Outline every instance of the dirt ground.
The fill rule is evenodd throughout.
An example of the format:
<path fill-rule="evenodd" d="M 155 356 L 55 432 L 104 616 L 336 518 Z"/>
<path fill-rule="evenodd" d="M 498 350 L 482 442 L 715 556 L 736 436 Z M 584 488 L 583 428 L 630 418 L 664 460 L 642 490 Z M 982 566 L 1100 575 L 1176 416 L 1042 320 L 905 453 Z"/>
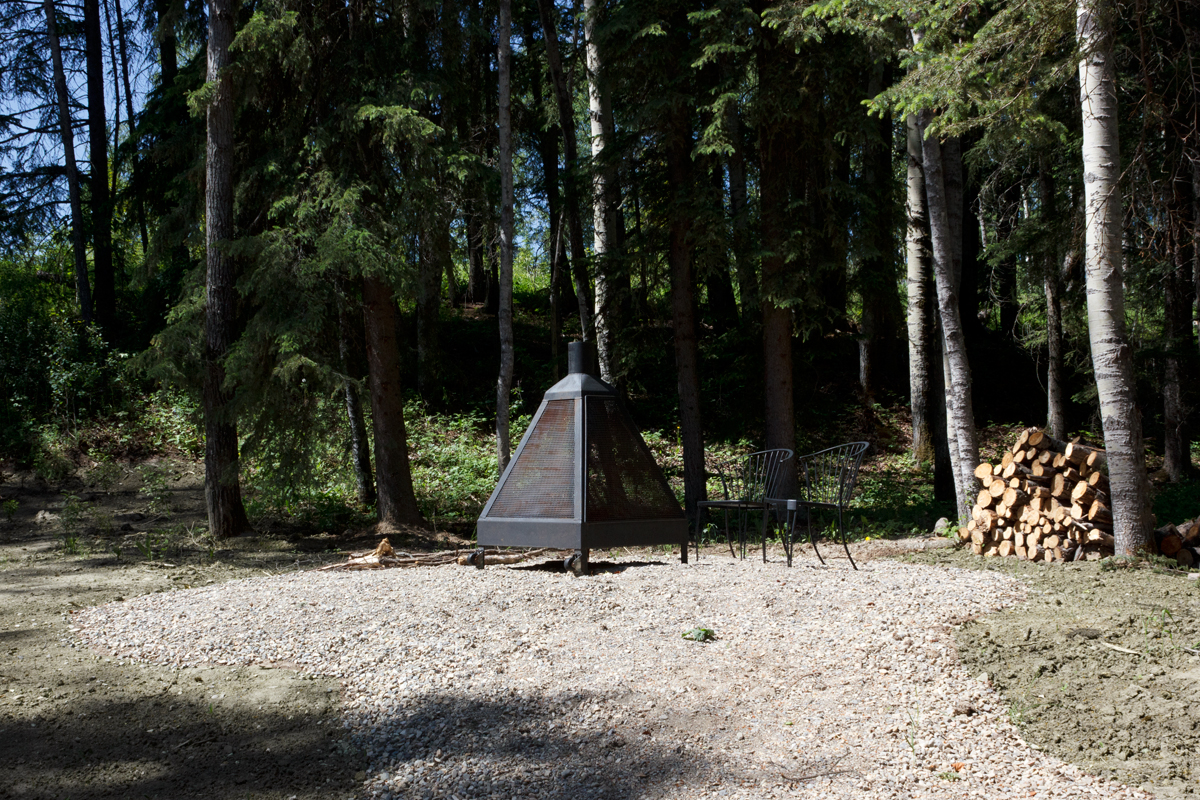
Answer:
<path fill-rule="evenodd" d="M 373 547 L 374 534 L 276 529 L 218 544 L 202 534 L 203 502 L 200 466 L 164 460 L 75 477 L 57 486 L 14 474 L 0 474 L 0 798 L 331 798 L 354 797 L 366 762 L 342 734 L 337 680 L 307 677 L 286 669 L 205 667 L 178 670 L 110 660 L 71 645 L 72 610 L 150 593 L 343 561 L 345 551 Z M 1003 691 L 1028 742 L 1088 770 L 1170 797 L 1200 795 L 1200 770 L 1193 766 L 1200 740 L 1200 581 L 1146 568 L 1105 569 L 1101 564 L 1041 565 L 1006 559 L 980 559 L 951 547 L 898 557 L 926 563 L 1008 571 L 1030 584 L 1031 600 L 1023 606 L 964 625 L 957 637 L 963 662 Z M 453 540 L 418 537 L 393 541 L 409 551 L 453 546 Z M 883 541 L 855 547 L 859 558 L 894 556 L 898 550 Z"/>
<path fill-rule="evenodd" d="M 1200 582 L 1184 573 L 1143 566 L 1112 568 L 1115 563 L 1040 564 L 1008 558 L 978 558 L 966 550 L 944 549 L 903 557 L 917 562 L 1002 571 L 1022 579 L 1030 588 L 1030 601 L 1020 606 L 961 626 L 956 638 L 964 666 L 992 681 L 1010 703 L 1010 714 L 1030 743 L 1090 772 L 1144 788 L 1163 798 L 1200 795 L 1200 700 Z"/>
<path fill-rule="evenodd" d="M 365 760 L 344 738 L 339 715 L 339 683 L 335 680 L 307 677 L 286 669 L 189 668 L 180 670 L 115 661 L 71 645 L 72 611 L 143 594 L 304 568 L 344 559 L 343 551 L 375 544 L 373 537 L 354 538 L 319 532 L 292 534 L 282 531 L 213 544 L 201 531 L 204 511 L 201 468 L 193 463 L 157 461 L 112 472 L 101 484 L 89 473 L 53 487 L 27 476 L 5 474 L 0 481 L 0 798 L 285 798 L 352 798 L 361 784 Z"/>

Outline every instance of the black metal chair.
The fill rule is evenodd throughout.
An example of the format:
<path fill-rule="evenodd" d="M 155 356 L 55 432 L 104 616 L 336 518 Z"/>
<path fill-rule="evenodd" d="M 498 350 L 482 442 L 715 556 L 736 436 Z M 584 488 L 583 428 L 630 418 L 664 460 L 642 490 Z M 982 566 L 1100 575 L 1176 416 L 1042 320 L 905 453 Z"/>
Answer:
<path fill-rule="evenodd" d="M 784 493 L 785 463 L 794 457 L 793 450 L 776 449 L 756 452 L 718 466 L 715 476 L 719 478 L 723 494 L 722 498 L 697 503 L 697 548 L 703 528 L 704 512 L 709 509 L 724 511 L 725 533 L 731 554 L 735 557 L 729 526 L 729 512 L 734 512 L 738 519 L 738 535 L 742 558 L 745 559 L 747 526 L 750 513 L 760 512 L 762 517 L 761 527 L 764 563 L 766 559 L 766 530 L 768 518 L 774 507 L 770 498 Z"/>
<path fill-rule="evenodd" d="M 773 497 L 770 502 L 778 512 L 787 516 L 785 550 L 788 567 L 792 564 L 794 531 L 798 517 L 803 513 L 807 524 L 809 539 L 821 563 L 825 563 L 818 550 L 812 523 L 813 512 L 824 510 L 836 512 L 838 527 L 844 549 L 853 569 L 858 570 L 848 548 L 844 523 L 844 512 L 850 501 L 863 457 L 870 444 L 866 442 L 852 442 L 799 457 L 796 461 L 798 489 L 796 499 Z"/>

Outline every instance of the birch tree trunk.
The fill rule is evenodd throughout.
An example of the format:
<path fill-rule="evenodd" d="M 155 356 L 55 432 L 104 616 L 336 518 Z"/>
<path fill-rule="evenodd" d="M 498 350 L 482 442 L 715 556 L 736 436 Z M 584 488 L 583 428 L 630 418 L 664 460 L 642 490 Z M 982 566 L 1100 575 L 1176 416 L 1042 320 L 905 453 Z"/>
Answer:
<path fill-rule="evenodd" d="M 620 310 L 623 304 L 620 275 L 621 245 L 620 197 L 616 161 L 611 150 L 611 145 L 615 137 L 610 95 L 605 84 L 604 65 L 596 38 L 596 30 L 601 9 L 599 0 L 584 0 L 584 33 L 586 44 L 589 110 L 593 167 L 593 203 L 595 310 L 596 341 L 601 377 L 606 382 L 613 383 L 618 372 L 617 332 L 620 327 Z"/>
<path fill-rule="evenodd" d="M 916 116 L 911 114 L 906 117 L 907 178 L 906 211 L 907 318 L 910 396 L 912 423 L 912 454 L 919 463 L 934 461 L 934 440 L 931 425 L 931 379 L 930 372 L 934 306 L 930 297 L 932 286 L 929 277 L 931 273 L 927 211 L 925 193 L 921 127 Z"/>
<path fill-rule="evenodd" d="M 225 386 L 224 360 L 233 343 L 236 314 L 235 261 L 224 249 L 234 234 L 233 137 L 234 112 L 231 79 L 228 73 L 230 45 L 234 37 L 235 9 L 233 0 L 210 0 L 207 51 L 207 80 L 217 86 L 207 109 L 206 186 L 205 197 L 206 275 L 204 406 L 206 439 L 205 450 L 205 491 L 210 534 L 219 539 L 239 534 L 249 527 L 240 493 L 237 427 L 230 408 L 231 396 Z"/>
<path fill-rule="evenodd" d="M 560 126 L 563 135 L 565 165 L 564 180 L 565 208 L 571 254 L 571 274 L 574 282 L 582 335 L 585 341 L 594 340 L 595 336 L 591 286 L 587 270 L 582 221 L 582 203 L 578 185 L 579 159 L 575 133 L 573 106 L 559 50 L 552 0 L 538 0 L 539 14 L 543 29 L 548 68 L 554 88 Z"/>
<path fill-rule="evenodd" d="M 43 6 L 47 23 L 47 33 L 51 52 L 53 76 L 58 112 L 60 138 L 64 153 L 64 162 L 68 186 L 68 193 L 71 212 L 71 228 L 76 284 L 76 297 L 82 320 L 89 325 L 92 321 L 93 312 L 84 233 L 80 182 L 75 156 L 75 149 L 69 99 L 53 0 L 44 0 Z"/>
<path fill-rule="evenodd" d="M 503 472 L 509 462 L 511 452 L 509 432 L 509 405 L 514 366 L 514 341 L 512 313 L 513 277 L 513 218 L 514 188 L 513 183 L 511 105 L 511 0 L 499 0 L 499 44 L 498 51 L 499 97 L 498 113 L 499 125 L 499 160 L 501 183 L 499 304 L 498 315 L 500 342 L 500 368 L 497 386 L 497 450 L 499 471 Z"/>
<path fill-rule="evenodd" d="M 1126 337 L 1122 261 L 1122 205 L 1119 185 L 1120 173 L 1117 100 L 1111 42 L 1111 5 L 1105 0 L 1077 0 L 1077 39 L 1084 56 L 1078 67 L 1081 89 L 1086 241 L 1085 255 L 1088 324 L 1093 364 L 1101 411 L 1110 480 L 1116 554 L 1129 555 L 1151 548 L 1148 491 L 1142 430 L 1137 407 L 1132 353 Z"/>
<path fill-rule="evenodd" d="M 959 518 L 966 518 L 975 497 L 973 472 L 979 461 L 977 439 L 974 421 L 970 372 L 958 301 L 958 283 L 954 274 L 954 252 L 943 172 L 942 149 L 935 137 L 926 136 L 922 144 L 934 271 L 945 361 L 948 440 L 953 432 L 950 444 L 951 463 L 954 470 Z M 921 114 L 923 126 L 927 131 L 932 114 L 927 110 Z"/>

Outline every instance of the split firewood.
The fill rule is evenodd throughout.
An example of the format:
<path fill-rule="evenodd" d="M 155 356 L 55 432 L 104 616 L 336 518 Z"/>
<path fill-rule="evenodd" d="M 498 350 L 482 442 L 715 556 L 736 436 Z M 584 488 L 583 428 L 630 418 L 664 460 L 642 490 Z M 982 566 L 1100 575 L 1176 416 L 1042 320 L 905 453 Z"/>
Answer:
<path fill-rule="evenodd" d="M 1097 490 L 1105 493 L 1109 493 L 1110 487 L 1108 476 L 1100 472 L 1092 472 L 1086 477 L 1087 483 Z"/>
<path fill-rule="evenodd" d="M 974 472 L 975 477 L 980 481 L 983 486 L 987 486 L 990 482 L 993 474 L 993 468 L 991 464 L 986 462 L 978 464 Z"/>
<path fill-rule="evenodd" d="M 1106 524 L 1111 526 L 1113 520 L 1110 509 L 1097 498 L 1090 506 L 1088 512 L 1088 520 L 1097 525 L 1102 525 Z"/>
<path fill-rule="evenodd" d="M 1173 557 L 1184 547 L 1183 542 L 1172 524 L 1172 526 L 1168 526 L 1169 530 L 1161 530 L 1155 532 L 1155 536 L 1158 546 L 1159 553 L 1164 556 Z"/>
<path fill-rule="evenodd" d="M 987 488 L 993 497 L 999 497 L 1003 495 L 1007 488 L 1007 481 L 1002 478 L 994 478 Z"/>
<path fill-rule="evenodd" d="M 1002 541 L 998 547 L 998 555 L 1005 557 L 1013 556 L 1016 548 L 1012 541 Z"/>
<path fill-rule="evenodd" d="M 988 489 L 983 489 L 978 493 L 976 506 L 983 508 L 987 508 L 992 505 L 995 498 Z"/>

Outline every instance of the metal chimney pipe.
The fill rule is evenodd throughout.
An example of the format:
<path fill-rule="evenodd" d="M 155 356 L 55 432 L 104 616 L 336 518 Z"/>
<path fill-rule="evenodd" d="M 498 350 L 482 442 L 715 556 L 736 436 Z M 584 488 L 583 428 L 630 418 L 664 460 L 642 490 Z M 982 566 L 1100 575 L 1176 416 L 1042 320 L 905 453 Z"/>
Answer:
<path fill-rule="evenodd" d="M 590 343 L 584 341 L 568 342 L 568 374 L 574 374 L 579 373 L 592 375 L 592 349 Z"/>

